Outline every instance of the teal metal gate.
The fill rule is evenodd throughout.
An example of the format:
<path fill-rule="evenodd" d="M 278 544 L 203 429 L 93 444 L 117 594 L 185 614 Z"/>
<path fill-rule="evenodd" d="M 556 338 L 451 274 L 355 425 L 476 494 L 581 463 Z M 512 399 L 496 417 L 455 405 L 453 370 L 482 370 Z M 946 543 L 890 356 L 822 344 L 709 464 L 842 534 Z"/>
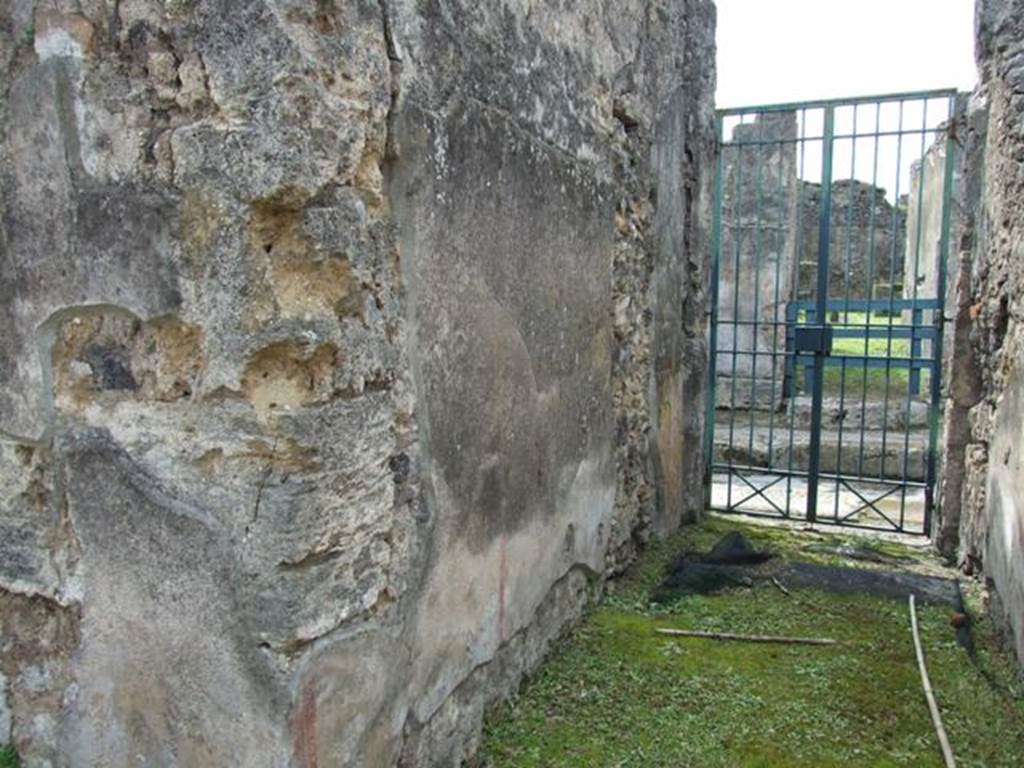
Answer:
<path fill-rule="evenodd" d="M 933 514 L 946 270 L 949 252 L 955 160 L 956 91 L 934 91 L 729 109 L 718 112 L 719 152 L 715 197 L 708 413 L 706 439 L 708 504 L 709 509 L 928 535 Z"/>

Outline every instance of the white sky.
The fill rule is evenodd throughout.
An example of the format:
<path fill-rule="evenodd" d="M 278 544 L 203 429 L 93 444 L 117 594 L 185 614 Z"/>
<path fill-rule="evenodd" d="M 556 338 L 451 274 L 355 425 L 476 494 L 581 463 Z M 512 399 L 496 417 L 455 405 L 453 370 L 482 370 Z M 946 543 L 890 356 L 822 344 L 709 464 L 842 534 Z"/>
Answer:
<path fill-rule="evenodd" d="M 716 107 L 722 108 L 948 88 L 970 91 L 977 80 L 974 59 L 974 0 L 718 0 Z M 948 117 L 949 99 L 934 99 L 903 104 L 891 103 L 880 107 L 841 108 L 836 111 L 836 135 L 861 133 L 856 141 L 836 139 L 833 180 L 854 177 L 886 189 L 890 200 L 909 191 L 911 166 L 937 136 L 931 131 Z M 821 142 L 807 141 L 802 144 L 801 177 L 819 182 L 821 171 Z M 814 109 L 798 115 L 803 137 L 821 136 L 823 113 Z M 917 134 L 877 139 L 863 136 L 877 128 L 881 131 L 920 130 Z M 723 129 L 727 141 L 738 118 L 727 120 Z"/>
<path fill-rule="evenodd" d="M 718 11 L 717 44 L 718 83 L 716 97 L 717 107 L 728 107 L 953 87 L 969 91 L 977 80 L 973 52 L 974 30 L 974 0 L 716 0 Z"/>

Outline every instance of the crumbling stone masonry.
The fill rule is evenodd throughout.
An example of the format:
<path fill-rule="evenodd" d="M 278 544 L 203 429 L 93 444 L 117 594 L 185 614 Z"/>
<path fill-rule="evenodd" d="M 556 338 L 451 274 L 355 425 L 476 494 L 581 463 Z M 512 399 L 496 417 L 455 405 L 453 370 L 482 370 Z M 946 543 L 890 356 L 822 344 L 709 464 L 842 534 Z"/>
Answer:
<path fill-rule="evenodd" d="M 511 692 L 609 573 L 622 567 L 648 536 L 669 530 L 699 509 L 713 116 L 713 8 L 710 0 L 475 3 L 462 0 L 13 0 L 0 6 L 0 727 L 28 765 L 451 765 L 473 750 L 485 706 Z"/>
<path fill-rule="evenodd" d="M 886 189 L 859 180 L 846 178 L 833 181 L 831 191 L 829 281 L 829 298 L 871 299 L 889 297 L 890 285 L 895 284 L 893 291 L 896 298 L 904 296 L 902 290 L 905 246 L 908 232 L 906 210 L 901 205 L 893 206 L 886 197 Z M 800 298 L 813 297 L 816 291 L 821 189 L 821 184 L 804 181 L 801 186 L 801 227 L 797 291 Z"/>
<path fill-rule="evenodd" d="M 958 136 L 966 151 L 962 193 L 965 204 L 959 246 L 959 268 L 952 276 L 957 297 L 950 311 L 953 327 L 945 417 L 945 470 L 937 541 L 948 554 L 956 555 L 966 570 L 982 574 L 991 583 L 1013 637 L 1018 656 L 1024 661 L 1024 302 L 1024 180 L 1021 163 L 1024 152 L 1024 12 L 1023 0 L 979 0 L 977 11 L 977 55 L 981 80 Z"/>

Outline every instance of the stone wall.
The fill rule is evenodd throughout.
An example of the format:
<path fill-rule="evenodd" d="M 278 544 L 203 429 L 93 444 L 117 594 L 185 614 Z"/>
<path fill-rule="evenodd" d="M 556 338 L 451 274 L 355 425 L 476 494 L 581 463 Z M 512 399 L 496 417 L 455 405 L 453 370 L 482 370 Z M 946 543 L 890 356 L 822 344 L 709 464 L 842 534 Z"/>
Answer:
<path fill-rule="evenodd" d="M 648 536 L 669 530 L 699 509 L 707 240 L 713 144 L 713 8 L 709 0 L 560 3 L 381 0 L 12 1 L 0 8 L 0 676 L 0 722 L 28 765 L 172 764 L 273 766 L 454 764 L 474 749 L 484 707 L 510 692 L 584 606 L 604 574 L 620 569 Z"/>
<path fill-rule="evenodd" d="M 1024 180 L 1020 165 L 1024 144 L 1020 128 L 1024 119 L 1024 2 L 1020 0 L 978 0 L 977 51 L 981 82 L 968 111 L 965 135 L 958 138 L 966 148 L 964 197 L 968 204 L 959 245 L 959 270 L 955 277 L 956 299 L 953 309 L 953 340 L 946 411 L 945 451 L 947 459 L 937 540 L 947 552 L 956 554 L 966 570 L 980 574 L 989 581 L 1009 627 L 1018 656 L 1024 661 L 1024 424 L 1024 208 Z"/>
<path fill-rule="evenodd" d="M 938 514 L 934 535 L 937 546 L 950 560 L 957 558 L 963 505 L 969 499 L 964 486 L 967 450 L 971 443 L 970 411 L 980 401 L 982 386 L 972 335 L 977 310 L 973 274 L 976 257 L 985 245 L 988 226 L 980 202 L 984 196 L 984 157 L 988 114 L 982 89 L 977 89 L 966 103 L 957 129 L 962 147 L 958 147 L 961 183 L 953 190 L 957 207 L 950 249 L 950 263 L 947 275 L 946 323 L 943 368 L 943 406 L 941 466 L 938 489 Z M 973 489 L 969 498 L 975 498 Z"/>

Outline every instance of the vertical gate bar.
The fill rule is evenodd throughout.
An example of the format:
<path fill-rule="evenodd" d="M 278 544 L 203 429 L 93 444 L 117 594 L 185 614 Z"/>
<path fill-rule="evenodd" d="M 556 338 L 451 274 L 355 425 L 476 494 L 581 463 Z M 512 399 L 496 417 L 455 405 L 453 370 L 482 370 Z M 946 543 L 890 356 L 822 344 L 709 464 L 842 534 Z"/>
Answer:
<path fill-rule="evenodd" d="M 740 256 L 742 236 L 740 211 L 742 207 L 742 194 L 743 142 L 736 143 L 736 195 L 733 202 L 733 232 L 735 259 L 733 281 L 734 286 L 732 326 L 730 400 L 730 421 L 727 453 L 728 457 L 728 474 L 727 509 L 732 510 L 732 490 L 734 470 L 733 452 L 735 428 L 735 411 L 736 373 L 738 349 L 738 332 Z"/>
<path fill-rule="evenodd" d="M 781 245 L 777 242 L 773 243 L 776 247 L 775 279 L 772 316 L 774 322 L 772 337 L 772 349 L 773 355 L 771 359 L 772 371 L 770 395 L 768 448 L 767 452 L 769 469 L 774 469 L 774 436 L 776 377 L 777 366 L 780 292 L 782 262 L 783 251 L 786 245 L 786 237 L 783 233 Z M 778 188 L 777 199 L 785 202 L 786 195 L 783 174 L 783 154 L 785 150 L 785 144 L 781 139 L 777 145 L 778 157 Z M 788 216 L 788 206 L 784 206 L 785 225 L 789 225 Z M 779 226 L 776 235 L 776 239 L 786 230 L 783 226 Z M 783 355 L 783 364 L 787 361 Z M 780 392 L 780 406 L 782 396 Z"/>
<path fill-rule="evenodd" d="M 867 324 L 864 343 L 864 353 L 865 359 L 869 356 L 872 315 L 872 307 L 875 296 L 874 285 L 874 252 L 875 212 L 876 208 L 874 196 L 877 189 L 878 156 L 880 125 L 881 103 L 876 103 L 874 136 L 872 176 L 872 197 L 869 223 L 869 263 L 866 287 L 869 301 L 867 314 L 865 319 Z M 861 403 L 860 434 L 858 454 L 858 476 L 863 476 L 864 449 L 865 445 L 868 368 L 867 360 L 865 360 L 862 372 Z M 892 239 L 895 240 L 896 230 L 892 234 Z"/>
<path fill-rule="evenodd" d="M 847 371 L 847 360 L 845 354 L 840 360 L 840 397 L 838 431 L 836 457 L 834 503 L 833 515 L 836 521 L 839 522 L 839 503 L 841 492 L 841 485 L 844 475 L 842 463 L 842 441 L 844 414 L 845 392 L 845 382 Z"/>
<path fill-rule="evenodd" d="M 854 191 L 855 187 L 857 127 L 857 104 L 853 108 L 853 127 L 851 131 L 851 164 L 847 211 L 844 256 L 844 282 L 843 324 L 849 328 L 850 276 L 850 260 L 852 244 L 852 222 L 855 203 Z M 842 446 L 845 416 L 845 382 L 847 370 L 847 362 L 844 356 L 841 362 L 839 410 L 835 472 L 834 517 L 838 522 L 839 516 L 839 501 L 841 490 L 842 472 Z"/>
<path fill-rule="evenodd" d="M 800 265 L 803 253 L 802 221 L 805 160 L 807 109 L 802 109 L 799 116 L 798 144 L 799 148 L 799 166 L 797 176 L 797 219 L 795 243 L 796 253 L 792 273 L 792 290 L 799 296 Z M 794 346 L 792 360 L 792 377 L 790 387 L 789 416 L 788 463 L 786 486 L 786 515 L 790 516 L 791 508 L 794 434 L 796 403 L 796 378 L 797 364 L 795 346 Z M 791 330 L 795 337 L 795 329 L 798 319 L 798 312 L 794 307 L 792 329 L 787 328 L 788 334 Z"/>
<path fill-rule="evenodd" d="M 890 260 L 889 300 L 887 314 L 887 335 L 885 363 L 885 376 L 882 423 L 881 455 L 879 476 L 884 479 L 887 449 L 888 421 L 888 411 L 891 369 L 894 297 L 895 287 L 896 240 L 893 236 Z M 900 100 L 898 113 L 897 146 L 895 172 L 894 201 L 892 219 L 892 232 L 898 232 L 898 219 L 900 184 L 900 167 L 902 156 L 904 101 Z M 907 257 L 904 252 L 904 262 Z"/>
<path fill-rule="evenodd" d="M 955 180 L 955 122 L 958 118 L 955 96 L 950 96 L 948 109 L 950 125 L 947 131 L 941 221 L 938 262 L 936 266 L 937 282 L 937 308 L 934 312 L 935 337 L 932 344 L 933 362 L 930 373 L 931 397 L 929 412 L 929 441 L 925 495 L 924 533 L 932 536 L 932 519 L 935 508 L 934 494 L 936 479 L 936 456 L 939 414 L 941 399 L 941 374 L 943 358 L 944 312 L 946 292 L 947 269 L 950 247 L 952 204 Z"/>
<path fill-rule="evenodd" d="M 705 417 L 705 508 L 711 508 L 712 495 L 717 374 L 719 275 L 722 241 L 721 237 L 723 194 L 723 158 L 726 148 L 723 142 L 723 116 L 719 113 L 716 118 L 717 153 L 711 240 L 712 258 L 712 265 L 709 288 L 710 292 L 710 311 L 708 365 Z"/>
<path fill-rule="evenodd" d="M 786 345 L 784 354 L 785 368 L 783 380 L 783 398 L 791 398 L 795 396 L 795 379 L 796 367 L 794 350 L 795 338 L 795 333 L 793 329 L 797 316 L 796 303 L 791 300 L 786 303 L 785 314 L 785 331 Z M 794 237 L 794 259 L 799 258 L 799 249 L 798 244 L 801 238 Z M 797 221 L 799 221 L 799 201 L 801 197 L 798 184 L 798 216 Z M 795 231 L 800 232 L 798 223 Z"/>
<path fill-rule="evenodd" d="M 851 243 L 849 232 L 852 222 L 852 212 L 855 200 L 854 195 L 854 188 L 856 165 L 856 131 L 857 105 L 853 105 L 853 128 L 851 132 L 851 157 L 850 186 L 848 194 L 848 207 L 846 221 L 847 233 L 844 251 L 844 264 L 843 287 L 844 300 L 843 309 L 843 325 L 849 325 L 849 302 L 850 274 L 849 270 Z"/>
<path fill-rule="evenodd" d="M 755 199 L 754 262 L 754 298 L 751 329 L 752 347 L 750 399 L 748 409 L 749 424 L 748 433 L 748 463 L 755 465 L 753 448 L 755 426 L 754 422 L 757 400 L 757 374 L 760 308 L 760 274 L 763 240 L 763 177 L 765 160 L 764 149 L 764 126 L 767 115 L 761 115 L 758 124 L 758 140 L 755 157 Z"/>
<path fill-rule="evenodd" d="M 813 380 L 813 369 L 814 365 L 813 358 L 809 364 L 805 359 L 804 373 L 804 378 L 805 386 L 810 390 Z M 805 312 L 805 322 L 808 324 L 814 324 L 818 322 L 815 308 L 808 308 Z M 817 278 L 817 272 L 815 272 L 815 278 Z M 817 258 L 817 252 L 814 257 Z"/>
<path fill-rule="evenodd" d="M 923 101 L 919 159 L 919 175 L 917 187 L 918 196 L 916 222 L 912 300 L 914 309 L 911 313 L 910 356 L 904 418 L 904 431 L 902 485 L 900 496 L 900 530 L 904 530 L 910 446 L 912 394 L 915 381 L 913 377 L 919 347 L 915 343 L 918 333 L 919 311 L 915 308 L 918 297 L 918 279 L 920 264 L 920 254 L 923 226 L 924 183 L 927 166 L 927 127 L 928 99 Z M 906 296 L 906 286 L 903 292 Z"/>
<path fill-rule="evenodd" d="M 831 186 L 834 125 L 834 105 L 829 104 L 825 109 L 823 139 L 821 201 L 820 207 L 816 312 L 818 324 L 824 324 L 825 320 L 828 285 L 828 266 L 830 246 Z M 808 492 L 806 518 L 809 523 L 814 523 L 817 516 L 818 475 L 820 470 L 820 460 L 824 359 L 822 354 L 816 353 L 813 378 L 808 478 Z"/>

